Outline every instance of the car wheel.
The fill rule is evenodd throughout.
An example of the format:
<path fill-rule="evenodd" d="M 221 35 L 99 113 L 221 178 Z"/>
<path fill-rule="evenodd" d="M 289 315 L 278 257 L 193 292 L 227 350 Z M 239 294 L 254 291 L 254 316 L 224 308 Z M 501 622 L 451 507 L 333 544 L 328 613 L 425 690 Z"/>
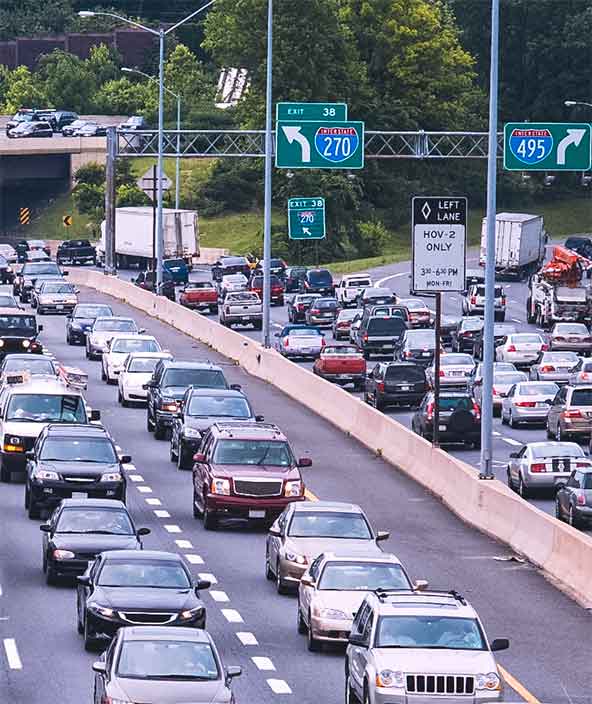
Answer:
<path fill-rule="evenodd" d="M 173 444 L 172 437 L 170 442 L 169 449 L 169 458 L 170 462 L 176 462 L 177 458 L 177 456 L 174 451 L 173 448 Z"/>
<path fill-rule="evenodd" d="M 152 420 L 151 420 L 149 411 L 147 412 L 146 423 L 146 428 L 148 432 L 152 433 L 154 429 L 153 426 Z"/>
<path fill-rule="evenodd" d="M 383 411 L 384 409 L 384 403 L 380 400 L 378 396 L 375 391 L 373 405 L 375 409 L 379 411 Z"/>
<path fill-rule="evenodd" d="M 518 493 L 522 498 L 526 499 L 530 497 L 530 492 L 528 488 L 526 486 L 524 482 L 521 474 L 519 474 L 518 481 L 518 490 L 517 488 Z"/>
<path fill-rule="evenodd" d="M 27 484 L 25 484 L 25 488 L 24 505 L 25 509 L 29 508 L 30 499 L 29 488 Z"/>
<path fill-rule="evenodd" d="M 10 483 L 11 479 L 11 474 L 10 470 L 5 467 L 3 462 L 0 459 L 0 481 L 6 483 Z"/>
<path fill-rule="evenodd" d="M 515 420 L 511 409 L 509 413 L 508 423 L 511 428 L 516 428 L 517 426 L 517 424 Z"/>
<path fill-rule="evenodd" d="M 502 407 L 501 416 L 501 423 L 502 425 L 506 425 L 508 421 Z"/>
<path fill-rule="evenodd" d="M 126 408 L 130 406 L 130 402 L 127 400 L 125 398 L 123 394 L 121 394 L 121 403 L 122 407 Z"/>
<path fill-rule="evenodd" d="M 182 445 L 177 449 L 177 466 L 178 470 L 186 470 L 191 468 L 192 460 L 188 456 Z"/>
<path fill-rule="evenodd" d="M 547 422 L 546 429 L 546 437 L 550 440 L 553 436 L 552 432 L 548 423 Z"/>
<path fill-rule="evenodd" d="M 279 560 L 276 563 L 275 574 L 276 586 L 276 590 L 278 594 L 283 595 L 287 594 L 289 590 L 281 576 L 281 572 Z"/>
<path fill-rule="evenodd" d="M 508 466 L 507 471 L 507 484 L 509 488 L 513 491 L 515 491 L 515 487 L 513 481 L 510 469 Z"/>
<path fill-rule="evenodd" d="M 198 506 L 197 499 L 197 495 L 194 488 L 193 493 L 192 510 L 193 516 L 195 519 L 199 519 L 203 516 L 202 512 Z"/>
<path fill-rule="evenodd" d="M 88 626 L 88 621 L 85 617 L 83 626 L 84 648 L 87 652 L 92 652 L 95 648 L 95 640 L 91 631 Z"/>
<path fill-rule="evenodd" d="M 85 349 L 85 356 L 87 360 L 89 360 L 91 359 L 88 348 L 87 346 Z"/>
<path fill-rule="evenodd" d="M 105 373 L 104 367 L 102 364 L 101 369 L 101 380 L 106 382 L 107 381 L 107 377 Z"/>
<path fill-rule="evenodd" d="M 269 559 L 268 549 L 266 549 L 265 564 L 265 575 L 267 580 L 272 581 L 274 580 L 274 574 L 271 568 L 270 560 Z"/>
<path fill-rule="evenodd" d="M 555 437 L 558 443 L 559 442 L 563 441 L 563 434 L 561 430 L 561 426 L 559 422 L 558 421 Z"/>
<path fill-rule="evenodd" d="M 27 510 L 27 514 L 30 519 L 40 519 L 40 509 L 36 502 L 29 496 L 29 502 Z"/>
<path fill-rule="evenodd" d="M 155 439 L 160 440 L 165 440 L 167 431 L 166 427 L 159 423 L 158 420 L 155 420 L 154 425 L 154 435 Z"/>
<path fill-rule="evenodd" d="M 77 622 L 77 632 L 82 635 L 84 632 L 84 625 L 80 619 L 80 615 L 78 607 L 77 610 L 77 614 L 76 618 Z"/>
<path fill-rule="evenodd" d="M 351 686 L 349 674 L 346 670 L 345 681 L 345 704 L 359 704 L 359 701 Z"/>
<path fill-rule="evenodd" d="M 557 520 L 562 521 L 563 521 L 560 504 L 560 503 L 557 497 L 555 500 L 555 516 Z"/>
<path fill-rule="evenodd" d="M 69 333 L 67 333 L 66 336 L 66 344 L 68 345 L 72 345 L 73 343 L 72 341 Z"/>
<path fill-rule="evenodd" d="M 297 612 L 297 630 L 298 634 L 302 635 L 307 632 L 307 628 L 306 624 L 303 619 L 300 606 L 300 603 L 298 603 Z"/>
<path fill-rule="evenodd" d="M 307 647 L 309 651 L 314 652 L 318 652 L 320 649 L 320 643 L 314 636 L 312 630 L 312 622 L 311 615 L 309 612 L 309 624 L 306 631 L 307 635 Z"/>
<path fill-rule="evenodd" d="M 47 565 L 47 569 L 45 574 L 46 584 L 50 586 L 55 584 L 57 581 L 57 575 L 54 569 L 49 565 Z"/>
<path fill-rule="evenodd" d="M 579 528 L 581 525 L 580 519 L 578 517 L 574 509 L 573 505 L 570 505 L 568 516 L 568 521 L 569 525 L 575 528 Z"/>
<path fill-rule="evenodd" d="M 203 515 L 204 527 L 207 530 L 213 531 L 218 529 L 218 517 L 216 512 L 208 508 L 206 503 L 204 507 Z"/>

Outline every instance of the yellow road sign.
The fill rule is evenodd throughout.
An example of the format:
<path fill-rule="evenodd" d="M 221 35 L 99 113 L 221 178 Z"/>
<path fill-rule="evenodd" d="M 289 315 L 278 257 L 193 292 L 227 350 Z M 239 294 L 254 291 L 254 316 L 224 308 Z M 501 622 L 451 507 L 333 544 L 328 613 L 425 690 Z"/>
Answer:
<path fill-rule="evenodd" d="M 73 219 L 72 215 L 67 215 L 63 216 L 63 225 L 66 227 L 70 227 L 73 223 Z"/>
<path fill-rule="evenodd" d="M 19 220 L 20 224 L 24 225 L 30 223 L 30 209 L 25 207 L 21 207 L 19 210 Z"/>

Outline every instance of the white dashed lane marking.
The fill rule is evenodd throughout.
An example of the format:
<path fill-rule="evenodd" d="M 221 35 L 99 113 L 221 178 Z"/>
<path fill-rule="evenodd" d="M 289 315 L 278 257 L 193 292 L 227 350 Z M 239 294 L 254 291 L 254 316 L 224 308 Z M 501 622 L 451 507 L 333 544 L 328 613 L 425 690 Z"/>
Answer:
<path fill-rule="evenodd" d="M 267 682 L 270 687 L 275 694 L 293 694 L 291 689 L 285 680 L 277 679 L 268 679 Z"/>
<path fill-rule="evenodd" d="M 221 609 L 222 613 L 229 623 L 242 623 L 243 619 L 238 611 L 233 609 Z"/>
<path fill-rule="evenodd" d="M 146 503 L 151 506 L 158 506 L 162 505 L 160 499 L 156 498 L 149 498 L 145 499 Z"/>
<path fill-rule="evenodd" d="M 229 598 L 225 591 L 219 590 L 210 590 L 208 593 L 214 601 L 219 602 L 228 602 Z"/>
<path fill-rule="evenodd" d="M 129 475 L 129 479 L 134 482 L 144 482 L 144 479 L 142 475 L 136 474 L 131 474 L 133 475 Z"/>
<path fill-rule="evenodd" d="M 152 488 L 148 486 L 144 485 L 142 486 L 138 486 L 137 488 L 139 492 L 144 493 L 152 493 Z"/>
<path fill-rule="evenodd" d="M 170 518 L 170 513 L 166 510 L 154 510 L 154 513 L 156 517 L 161 518 Z"/>
<path fill-rule="evenodd" d="M 17 647 L 16 642 L 13 638 L 5 638 L 3 642 L 9 666 L 12 669 L 22 669 L 22 664 Z"/>
<path fill-rule="evenodd" d="M 189 549 L 193 548 L 191 541 L 184 539 L 176 539 L 175 542 L 177 546 L 178 547 L 182 549 Z"/>
<path fill-rule="evenodd" d="M 181 533 L 182 531 L 181 529 L 178 525 L 174 524 L 165 524 L 164 527 L 167 532 L 172 533 Z"/>
<path fill-rule="evenodd" d="M 258 669 L 264 671 L 275 671 L 275 667 L 273 663 L 269 658 L 265 657 L 253 656 L 251 659 Z"/>
<path fill-rule="evenodd" d="M 193 554 L 187 554 L 183 556 L 192 564 L 204 564 L 204 562 L 200 555 Z"/>
<path fill-rule="evenodd" d="M 243 645 L 248 646 L 255 646 L 259 644 L 254 634 L 250 632 L 237 632 L 236 635 Z"/>

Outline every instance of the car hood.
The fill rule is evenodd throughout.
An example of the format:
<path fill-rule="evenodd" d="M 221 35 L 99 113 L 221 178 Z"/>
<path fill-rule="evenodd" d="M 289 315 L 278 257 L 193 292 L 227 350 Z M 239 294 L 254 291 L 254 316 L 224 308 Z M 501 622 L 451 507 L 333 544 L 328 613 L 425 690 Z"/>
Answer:
<path fill-rule="evenodd" d="M 212 470 L 214 475 L 218 477 L 229 477 L 235 479 L 253 478 L 260 477 L 293 480 L 301 479 L 298 469 L 293 467 L 284 467 L 261 465 L 213 465 Z"/>
<path fill-rule="evenodd" d="M 292 550 L 297 553 L 306 556 L 309 560 L 313 559 L 323 552 L 334 552 L 338 554 L 347 554 L 351 551 L 354 552 L 363 550 L 369 552 L 381 553 L 382 551 L 374 540 L 351 539 L 341 538 L 310 537 L 305 538 L 288 537 L 285 544 L 286 550 Z"/>
<path fill-rule="evenodd" d="M 362 590 L 358 591 L 319 590 L 314 592 L 312 604 L 319 609 L 324 608 L 339 610 L 347 614 L 350 619 L 354 617 L 368 592 Z"/>
<path fill-rule="evenodd" d="M 120 467 L 118 463 L 94 463 L 71 461 L 59 462 L 43 461 L 38 464 L 39 469 L 55 471 L 62 475 L 85 477 L 93 477 L 104 473 L 113 472 L 121 472 Z"/>
<path fill-rule="evenodd" d="M 131 610 L 180 611 L 195 607 L 201 604 L 192 589 L 177 589 L 134 587 L 105 587 L 97 586 L 90 599 L 97 602 L 101 605 L 106 605 L 119 610 Z"/>
<path fill-rule="evenodd" d="M 131 535 L 123 535 L 75 534 L 57 533 L 51 539 L 51 544 L 57 549 L 64 549 L 76 552 L 99 554 L 104 551 L 129 549 L 130 550 L 139 549 L 139 544 L 135 536 Z"/>
<path fill-rule="evenodd" d="M 195 682 L 183 681 L 140 680 L 127 678 L 118 678 L 108 689 L 109 694 L 115 698 L 119 697 L 127 701 L 132 701 L 137 704 L 151 704 L 155 702 L 162 704 L 208 704 L 225 703 L 230 701 L 223 681 L 218 680 L 210 682 L 199 681 Z"/>
<path fill-rule="evenodd" d="M 374 648 L 373 652 L 378 670 L 388 668 L 406 673 L 453 674 L 471 674 L 497 672 L 494 656 L 488 651 L 476 651 L 452 649 L 448 650 L 433 650 L 417 648 Z"/>
<path fill-rule="evenodd" d="M 23 437 L 36 438 L 44 427 L 48 425 L 49 421 L 28 422 L 14 422 L 8 421 L 4 423 L 3 429 L 4 431 L 4 436 L 9 435 L 13 435 Z"/>
<path fill-rule="evenodd" d="M 176 400 L 182 399 L 187 389 L 187 386 L 170 386 L 168 387 L 162 387 L 162 393 L 163 397 L 172 398 Z"/>
<path fill-rule="evenodd" d="M 50 300 L 54 301 L 56 300 L 61 301 L 76 300 L 76 296 L 73 292 L 69 293 L 63 293 L 57 292 L 55 293 L 40 293 L 39 298 L 43 300 Z"/>
<path fill-rule="evenodd" d="M 123 360 L 128 354 L 127 352 L 109 352 L 106 356 L 106 360 L 107 362 L 115 365 L 120 364 Z"/>
<path fill-rule="evenodd" d="M 125 371 L 122 377 L 123 381 L 129 386 L 140 387 L 145 384 L 149 382 L 153 375 L 151 372 L 134 372 L 130 373 Z"/>

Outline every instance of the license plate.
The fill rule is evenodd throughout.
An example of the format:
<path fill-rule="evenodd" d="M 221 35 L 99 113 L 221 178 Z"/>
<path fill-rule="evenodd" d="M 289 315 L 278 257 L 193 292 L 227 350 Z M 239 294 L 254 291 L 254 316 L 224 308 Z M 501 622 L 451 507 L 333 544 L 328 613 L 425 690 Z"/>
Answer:
<path fill-rule="evenodd" d="M 266 514 L 266 510 L 249 510 L 248 514 L 249 518 L 256 519 L 261 519 L 265 518 Z"/>
<path fill-rule="evenodd" d="M 301 352 L 307 354 L 312 353 L 312 349 L 310 348 L 302 348 Z"/>
<path fill-rule="evenodd" d="M 321 317 L 329 318 L 327 317 L 332 317 L 332 314 L 330 313 L 323 313 L 322 312 Z"/>
<path fill-rule="evenodd" d="M 410 389 L 410 387 L 408 386 L 401 386 L 400 389 L 402 391 L 409 391 Z"/>
<path fill-rule="evenodd" d="M 575 343 L 580 342 L 580 339 L 578 338 L 569 338 L 569 342 L 573 342 Z"/>
<path fill-rule="evenodd" d="M 242 319 L 243 322 L 245 322 L 249 320 L 249 316 L 243 316 Z"/>
<path fill-rule="evenodd" d="M 56 305 L 56 308 L 57 310 L 61 310 L 65 307 L 61 304 L 57 304 L 59 305 Z"/>
<path fill-rule="evenodd" d="M 459 371 L 453 371 L 449 373 L 451 374 L 449 375 L 454 376 L 462 376 L 463 374 L 463 372 Z"/>
<path fill-rule="evenodd" d="M 439 431 L 446 431 L 447 427 L 446 425 L 439 425 Z"/>
<path fill-rule="evenodd" d="M 432 354 L 428 352 L 424 352 L 420 355 L 423 357 L 430 357 L 431 355 Z"/>
<path fill-rule="evenodd" d="M 71 497 L 74 499 L 87 498 L 87 494 L 84 492 L 72 492 Z"/>

